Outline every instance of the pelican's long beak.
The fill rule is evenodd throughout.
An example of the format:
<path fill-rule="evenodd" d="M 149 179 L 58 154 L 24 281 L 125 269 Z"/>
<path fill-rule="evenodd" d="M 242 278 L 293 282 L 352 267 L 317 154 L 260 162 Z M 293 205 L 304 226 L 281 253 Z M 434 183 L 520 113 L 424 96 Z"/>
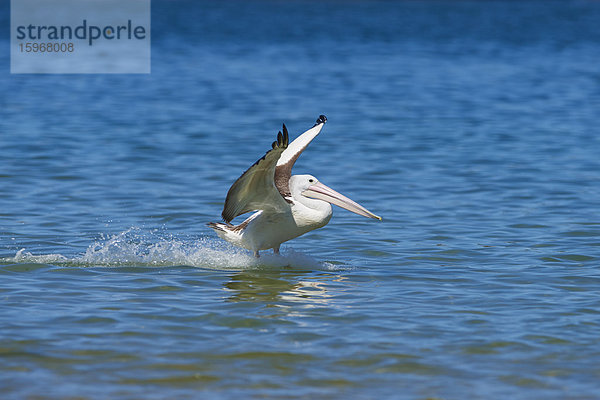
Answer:
<path fill-rule="evenodd" d="M 323 184 L 318 182 L 301 193 L 303 195 L 311 198 L 323 200 L 343 208 L 356 214 L 375 219 L 382 220 L 382 218 L 374 214 L 359 204 Z"/>

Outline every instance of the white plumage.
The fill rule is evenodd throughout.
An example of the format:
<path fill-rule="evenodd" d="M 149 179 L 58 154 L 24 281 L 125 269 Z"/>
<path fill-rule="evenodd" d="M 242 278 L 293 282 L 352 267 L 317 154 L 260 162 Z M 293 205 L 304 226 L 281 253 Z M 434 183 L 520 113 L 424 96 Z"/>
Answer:
<path fill-rule="evenodd" d="M 277 255 L 282 243 L 315 229 L 322 227 L 328 223 L 332 214 L 331 203 L 366 217 L 382 220 L 363 207 L 319 182 L 313 175 L 291 175 L 292 167 L 299 156 L 313 139 L 320 133 L 327 119 L 321 114 L 314 126 L 290 143 L 287 128 L 283 124 L 283 132 L 278 133 L 277 140 L 272 145 L 272 149 L 248 169 L 229 189 L 222 214 L 225 223 L 208 223 L 221 238 L 237 246 L 252 250 L 257 258 L 260 250 L 272 248 Z M 256 211 L 238 226 L 230 223 L 236 216 L 252 211 Z"/>

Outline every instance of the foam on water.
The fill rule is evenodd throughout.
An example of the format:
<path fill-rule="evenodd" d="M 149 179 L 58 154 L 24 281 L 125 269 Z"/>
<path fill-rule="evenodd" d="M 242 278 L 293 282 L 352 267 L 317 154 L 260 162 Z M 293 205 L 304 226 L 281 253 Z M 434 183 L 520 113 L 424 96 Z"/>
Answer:
<path fill-rule="evenodd" d="M 103 236 L 88 247 L 85 253 L 69 257 L 61 254 L 45 254 L 37 255 L 22 249 L 17 252 L 14 257 L 5 258 L 0 261 L 7 263 L 31 263 L 82 266 L 153 266 L 160 267 L 184 265 L 212 269 L 240 270 L 252 268 L 278 268 L 285 267 L 309 269 L 338 269 L 338 267 L 328 262 L 320 262 L 308 255 L 291 250 L 284 251 L 281 255 L 275 255 L 270 252 L 263 252 L 258 260 L 246 250 L 238 248 L 220 240 L 208 237 L 182 239 L 158 230 L 146 231 L 135 227 L 114 235 Z"/>

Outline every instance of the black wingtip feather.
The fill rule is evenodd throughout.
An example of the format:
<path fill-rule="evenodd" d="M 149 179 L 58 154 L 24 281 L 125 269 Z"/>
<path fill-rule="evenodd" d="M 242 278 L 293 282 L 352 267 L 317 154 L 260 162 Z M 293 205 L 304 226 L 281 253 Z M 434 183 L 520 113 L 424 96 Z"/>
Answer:
<path fill-rule="evenodd" d="M 277 140 L 272 143 L 272 148 L 274 149 L 279 148 L 283 148 L 284 149 L 288 147 L 289 141 L 289 134 L 285 125 L 284 123 L 283 128 L 283 134 L 280 130 L 277 135 Z"/>
<path fill-rule="evenodd" d="M 283 129 L 284 147 L 286 147 L 287 149 L 289 142 L 289 134 L 286 126 L 283 123 Z"/>

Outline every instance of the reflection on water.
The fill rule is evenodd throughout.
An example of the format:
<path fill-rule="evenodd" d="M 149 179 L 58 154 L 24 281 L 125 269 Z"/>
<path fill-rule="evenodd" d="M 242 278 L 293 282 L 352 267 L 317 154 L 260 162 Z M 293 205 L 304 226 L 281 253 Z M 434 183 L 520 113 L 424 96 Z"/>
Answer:
<path fill-rule="evenodd" d="M 307 306 L 326 305 L 329 301 L 331 296 L 327 293 L 327 285 L 325 281 L 330 281 L 336 278 L 342 278 L 335 275 L 311 275 L 310 271 L 244 271 L 232 276 L 230 280 L 223 285 L 226 290 L 233 292 L 227 300 L 235 302 L 253 302 L 262 303 L 266 306 L 276 306 L 283 307 L 287 301 L 301 303 Z"/>

